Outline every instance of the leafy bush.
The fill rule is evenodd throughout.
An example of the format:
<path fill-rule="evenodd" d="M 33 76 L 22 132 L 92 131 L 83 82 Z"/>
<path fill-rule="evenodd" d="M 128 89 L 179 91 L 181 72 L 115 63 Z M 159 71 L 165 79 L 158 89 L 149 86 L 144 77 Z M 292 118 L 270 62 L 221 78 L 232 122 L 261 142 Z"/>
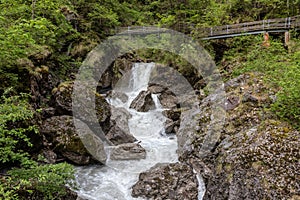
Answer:
<path fill-rule="evenodd" d="M 66 194 L 66 184 L 70 185 L 73 178 L 73 168 L 70 164 L 63 163 L 52 165 L 40 165 L 31 159 L 26 149 L 33 146 L 28 135 L 29 134 L 38 134 L 37 127 L 31 124 L 30 122 L 33 118 L 34 114 L 26 100 L 27 96 L 26 94 L 22 94 L 19 96 L 12 96 L 8 97 L 9 90 L 6 91 L 2 97 L 0 105 L 0 163 L 8 165 L 20 166 L 23 168 L 15 168 L 7 172 L 8 175 L 0 176 L 0 199 L 18 199 L 22 198 L 27 199 L 31 196 L 41 196 L 45 199 L 54 199 Z"/>
<path fill-rule="evenodd" d="M 26 135 L 29 133 L 37 133 L 37 127 L 28 123 L 33 117 L 33 111 L 29 109 L 29 105 L 26 100 L 26 94 L 21 94 L 21 96 L 16 96 L 6 97 L 9 90 L 7 90 L 2 97 L 2 102 L 0 105 L 0 163 L 4 164 L 10 162 L 18 162 L 25 163 L 28 159 L 28 153 L 17 147 L 24 146 L 31 147 L 32 145 L 28 136 Z"/>
<path fill-rule="evenodd" d="M 74 177 L 74 170 L 72 166 L 66 163 L 55 164 L 47 165 L 39 165 L 33 161 L 30 163 L 32 164 L 30 168 L 16 168 L 9 171 L 7 176 L 0 178 L 0 199 L 33 199 L 37 198 L 50 199 L 58 199 L 66 194 L 66 185 L 73 186 L 72 181 Z"/>

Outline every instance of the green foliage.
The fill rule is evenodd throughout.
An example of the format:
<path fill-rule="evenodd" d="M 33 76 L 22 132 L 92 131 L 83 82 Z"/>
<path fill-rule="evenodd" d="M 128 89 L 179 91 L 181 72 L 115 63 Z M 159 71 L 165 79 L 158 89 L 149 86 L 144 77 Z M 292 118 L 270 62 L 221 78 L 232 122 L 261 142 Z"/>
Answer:
<path fill-rule="evenodd" d="M 278 81 L 278 85 L 282 88 L 277 94 L 277 100 L 273 106 L 273 110 L 277 115 L 286 120 L 290 121 L 300 130 L 300 71 L 299 56 L 299 52 L 293 55 L 293 60 L 290 65 L 277 66 L 282 68 L 277 70 L 273 73 L 278 73 L 279 78 Z"/>
<path fill-rule="evenodd" d="M 266 83 L 274 87 L 279 88 L 279 92 L 276 94 L 277 98 L 276 102 L 272 106 L 272 110 L 282 119 L 290 121 L 295 127 L 300 128 L 299 123 L 300 125 L 300 86 L 300 66 L 299 59 L 300 51 L 288 53 L 286 49 L 285 50 L 281 41 L 273 40 L 268 48 L 261 45 L 261 43 L 257 43 L 250 48 L 248 50 L 247 54 L 243 53 L 244 58 L 244 62 L 241 63 L 240 67 L 234 69 L 233 74 L 238 75 L 245 72 L 252 71 L 258 71 L 264 73 L 266 76 Z M 231 52 L 231 56 L 226 55 L 230 58 L 237 57 L 241 56 L 241 54 L 234 54 L 235 47 Z"/>
<path fill-rule="evenodd" d="M 47 165 L 39 165 L 35 162 L 32 161 L 30 167 L 20 169 L 16 168 L 9 171 L 7 176 L 0 178 L 0 199 L 21 199 L 42 198 L 46 200 L 50 200 L 59 199 L 66 194 L 66 185 L 74 186 L 73 182 L 74 176 L 74 170 L 72 166 L 66 163 L 55 164 Z"/>
<path fill-rule="evenodd" d="M 28 136 L 29 133 L 37 133 L 37 127 L 28 123 L 33 117 L 33 112 L 29 109 L 29 105 L 26 100 L 27 95 L 23 94 L 20 96 L 5 97 L 6 93 L 2 96 L 2 101 L 3 101 L 0 105 L 0 163 L 4 164 L 10 162 L 18 162 L 25 163 L 28 159 L 28 155 L 24 150 L 20 148 L 21 144 L 23 146 L 31 147 L 32 145 Z"/>
<path fill-rule="evenodd" d="M 69 41 L 78 37 L 76 30 L 74 30 L 70 22 L 61 10 L 62 6 L 67 6 L 71 7 L 72 6 L 63 0 L 47 1 L 49 0 L 37 1 L 1 1 L 0 8 L 1 9 L 0 16 L 0 67 L 0 77 L 2 81 L 0 84 L 0 89 L 12 86 L 18 90 L 18 86 L 25 87 L 27 79 L 22 77 L 27 77 L 32 66 L 26 65 L 20 65 L 19 60 L 22 59 L 27 59 L 41 50 L 46 45 L 52 52 L 60 51 Z M 23 89 L 22 91 L 27 91 Z"/>
<path fill-rule="evenodd" d="M 38 134 L 37 127 L 31 124 L 30 122 L 33 118 L 34 114 L 27 102 L 28 95 L 22 94 L 19 96 L 13 96 L 7 97 L 10 90 L 6 90 L 2 97 L 0 105 L 0 161 L 1 165 L 8 164 L 20 165 L 23 168 L 16 168 L 8 172 L 8 176 L 0 177 L 0 199 L 18 199 L 23 196 L 29 197 L 31 195 L 35 195 L 34 192 L 38 192 L 47 199 L 54 199 L 65 194 L 66 190 L 65 185 L 70 184 L 73 178 L 73 166 L 64 163 L 53 165 L 40 165 L 31 159 L 27 151 L 33 145 L 30 140 L 29 134 Z"/>

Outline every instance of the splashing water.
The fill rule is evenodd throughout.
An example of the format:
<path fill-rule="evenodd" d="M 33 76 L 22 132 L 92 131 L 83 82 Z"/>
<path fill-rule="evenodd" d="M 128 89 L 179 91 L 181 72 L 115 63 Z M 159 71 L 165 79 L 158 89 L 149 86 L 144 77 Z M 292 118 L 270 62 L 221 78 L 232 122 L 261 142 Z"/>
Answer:
<path fill-rule="evenodd" d="M 128 81 L 120 81 L 121 84 L 117 85 L 113 90 L 125 91 L 124 93 L 128 96 L 128 100 L 124 103 L 118 99 L 108 99 L 108 102 L 115 107 L 122 107 L 129 111 L 132 116 L 128 122 L 130 133 L 139 141 L 141 146 L 146 150 L 146 159 L 136 160 L 112 160 L 108 159 L 105 166 L 101 166 L 97 165 L 81 167 L 76 167 L 76 180 L 80 189 L 77 191 L 79 196 L 93 200 L 114 200 L 112 199 L 121 200 L 142 199 L 140 198 L 133 198 L 131 195 L 131 188 L 138 179 L 139 173 L 145 171 L 158 163 L 174 163 L 178 161 L 176 152 L 177 146 L 177 137 L 171 139 L 164 135 L 164 123 L 166 119 L 162 114 L 163 109 L 156 95 L 151 94 L 156 108 L 147 112 L 137 112 L 136 110 L 128 108 L 132 101 L 142 90 L 147 90 L 148 84 L 152 69 L 156 65 L 153 63 L 135 63 L 132 69 Z M 106 147 L 106 151 L 109 157 L 110 147 Z"/>

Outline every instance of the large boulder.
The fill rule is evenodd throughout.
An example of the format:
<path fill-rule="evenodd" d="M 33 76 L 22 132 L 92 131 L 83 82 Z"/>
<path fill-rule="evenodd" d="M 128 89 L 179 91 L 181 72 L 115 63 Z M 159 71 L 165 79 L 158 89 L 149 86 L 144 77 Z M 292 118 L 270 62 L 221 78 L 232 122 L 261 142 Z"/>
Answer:
<path fill-rule="evenodd" d="M 87 84 L 87 83 L 80 84 L 80 83 L 75 86 L 79 88 L 78 90 L 83 91 L 79 95 L 83 95 L 83 98 L 77 98 L 85 101 L 81 102 L 77 102 L 77 110 L 80 114 L 76 113 L 76 118 L 78 118 L 87 124 L 91 127 L 96 127 L 99 123 L 104 133 L 107 133 L 110 127 L 110 118 L 111 114 L 110 110 L 110 106 L 103 96 L 88 89 L 84 88 Z M 55 110 L 55 115 L 72 115 L 72 97 L 74 81 L 68 81 L 60 83 L 57 88 L 54 88 L 52 92 L 51 103 Z M 86 103 L 91 101 L 91 96 L 93 96 L 95 101 L 95 107 L 92 108 L 86 107 L 90 105 Z M 96 117 L 97 117 L 96 122 L 91 116 L 91 109 L 95 109 Z M 94 131 L 100 132 L 97 130 Z"/>
<path fill-rule="evenodd" d="M 136 160 L 145 159 L 146 157 L 146 152 L 144 148 L 139 144 L 133 143 L 126 143 L 128 144 L 123 144 L 113 147 L 110 154 L 110 159 L 113 160 Z"/>
<path fill-rule="evenodd" d="M 158 94 L 158 98 L 163 108 L 170 109 L 174 109 L 178 107 L 179 107 L 179 103 L 178 99 L 174 93 L 172 92 L 167 88 L 157 84 L 151 83 L 148 87 L 148 91 L 152 94 Z"/>
<path fill-rule="evenodd" d="M 130 106 L 130 108 L 134 109 L 140 112 L 149 112 L 147 111 L 151 110 L 155 109 L 155 104 L 152 98 L 151 93 L 152 92 L 146 91 L 141 91 L 138 95 L 132 102 Z"/>
<path fill-rule="evenodd" d="M 167 91 L 162 92 L 158 97 L 163 108 L 172 109 L 177 109 L 175 108 L 179 107 L 178 102 L 178 100 L 176 96 L 171 92 L 167 90 Z"/>
<path fill-rule="evenodd" d="M 45 139 L 45 146 L 52 151 L 49 152 L 53 159 L 65 159 L 75 164 L 81 165 L 85 165 L 98 162 L 99 161 L 105 164 L 106 158 L 105 150 L 101 140 L 95 136 L 95 135 L 83 122 L 79 121 L 80 127 L 83 131 L 82 131 L 84 140 L 81 139 L 76 132 L 75 127 L 73 123 L 73 117 L 71 116 L 61 115 L 63 116 L 54 116 L 43 121 L 42 125 L 40 127 L 40 132 L 44 135 Z M 93 157 L 86 147 L 89 144 L 97 150 L 97 153 L 92 152 Z M 54 162 L 53 160 L 50 162 Z M 55 154 L 51 153 L 54 152 Z"/>
<path fill-rule="evenodd" d="M 135 137 L 131 134 L 127 132 L 124 131 L 124 130 L 117 126 L 113 126 L 108 133 L 107 132 L 106 138 L 115 145 L 127 143 L 131 143 L 136 141 Z"/>
<path fill-rule="evenodd" d="M 127 110 L 123 108 L 119 108 L 112 106 L 111 107 L 111 112 L 112 114 L 110 120 L 111 127 L 109 131 L 106 135 L 106 138 L 111 142 L 116 145 L 127 143 L 132 143 L 136 141 L 136 140 L 132 134 L 130 134 L 129 126 L 128 125 L 128 121 L 131 117 L 131 115 Z"/>
<path fill-rule="evenodd" d="M 132 197 L 141 197 L 149 199 L 155 199 L 159 200 L 168 199 L 176 199 L 181 200 L 183 199 L 196 200 L 198 195 L 198 187 L 196 175 L 193 173 L 193 169 L 189 166 L 185 164 L 181 163 L 175 163 L 171 164 L 158 164 L 147 171 L 140 174 L 138 182 L 132 187 Z"/>

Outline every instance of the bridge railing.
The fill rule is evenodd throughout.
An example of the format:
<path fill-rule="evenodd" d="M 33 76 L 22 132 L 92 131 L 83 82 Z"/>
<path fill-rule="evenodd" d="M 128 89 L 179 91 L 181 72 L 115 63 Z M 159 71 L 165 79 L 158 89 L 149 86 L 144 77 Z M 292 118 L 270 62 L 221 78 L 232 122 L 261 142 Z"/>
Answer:
<path fill-rule="evenodd" d="M 206 38 L 218 36 L 238 34 L 242 33 L 262 31 L 269 31 L 274 30 L 279 31 L 300 28 L 300 16 L 296 16 L 292 17 L 271 19 L 242 23 L 230 25 L 217 26 L 213 27 L 205 28 L 195 28 L 195 25 L 191 24 L 177 24 L 172 27 L 168 28 L 185 33 L 189 33 L 195 31 L 202 37 L 208 37 Z M 130 26 L 126 27 L 121 27 L 116 29 L 114 33 L 119 33 L 129 35 L 140 34 L 144 34 L 159 33 L 166 32 L 168 27 L 150 26 Z"/>
<path fill-rule="evenodd" d="M 120 27 L 115 30 L 116 33 L 119 34 L 129 34 L 127 35 L 134 34 L 143 34 L 143 33 L 147 34 L 155 32 L 163 32 L 165 29 L 162 28 L 157 26 L 130 26 L 126 27 Z"/>
<path fill-rule="evenodd" d="M 198 28 L 197 31 L 202 35 L 206 37 L 224 35 L 234 34 L 248 32 L 275 30 L 287 30 L 293 28 L 299 28 L 300 26 L 300 19 L 299 15 L 294 17 L 282 18 L 275 19 L 261 20 L 259 21 L 242 23 L 230 25 L 217 26 L 208 28 Z"/>

